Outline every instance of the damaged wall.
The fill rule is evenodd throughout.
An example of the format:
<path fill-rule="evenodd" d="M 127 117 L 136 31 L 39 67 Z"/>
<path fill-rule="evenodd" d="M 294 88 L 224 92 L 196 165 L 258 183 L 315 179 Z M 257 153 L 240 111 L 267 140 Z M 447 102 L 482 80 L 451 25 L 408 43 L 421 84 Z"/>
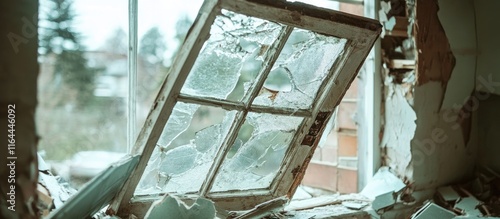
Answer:
<path fill-rule="evenodd" d="M 442 0 L 438 2 L 431 0 L 407 1 L 409 21 L 415 21 L 412 31 L 416 56 L 416 64 L 414 72 L 407 73 L 402 81 L 386 79 L 384 140 L 382 145 L 385 149 L 384 162 L 396 171 L 398 175 L 409 183 L 417 190 L 423 190 L 450 183 L 468 176 L 472 175 L 474 165 L 469 165 L 475 162 L 477 149 L 476 120 L 471 120 L 471 108 L 467 105 L 474 90 L 476 50 L 474 9 L 472 0 L 462 2 L 458 4 L 452 0 Z"/>
<path fill-rule="evenodd" d="M 418 1 L 416 9 L 417 24 L 416 35 L 417 41 L 416 46 L 419 53 L 417 74 L 418 84 L 415 88 L 415 111 L 417 115 L 417 130 L 412 141 L 412 164 L 413 171 L 412 180 L 416 189 L 432 188 L 459 180 L 472 175 L 474 166 L 470 164 L 475 162 L 477 147 L 476 133 L 469 107 L 469 98 L 474 89 L 475 65 L 476 54 L 475 23 L 472 1 L 463 1 L 459 4 L 452 0 L 439 0 L 436 5 L 436 1 Z"/>

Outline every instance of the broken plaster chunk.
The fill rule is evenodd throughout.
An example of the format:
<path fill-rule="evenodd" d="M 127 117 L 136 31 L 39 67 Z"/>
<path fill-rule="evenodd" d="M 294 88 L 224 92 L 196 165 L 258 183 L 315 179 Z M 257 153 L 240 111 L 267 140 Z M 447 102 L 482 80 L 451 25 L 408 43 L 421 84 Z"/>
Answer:
<path fill-rule="evenodd" d="M 445 201 L 448 202 L 452 201 L 454 202 L 460 198 L 459 194 L 450 186 L 446 186 L 448 187 L 442 187 L 438 189 L 438 193 L 442 196 Z"/>
<path fill-rule="evenodd" d="M 426 203 L 421 209 L 411 216 L 411 219 L 429 219 L 433 218 L 440 219 L 451 219 L 455 217 L 456 215 L 452 212 L 446 209 L 442 208 L 442 207 L 431 202 Z"/>
<path fill-rule="evenodd" d="M 145 216 L 146 219 L 162 219 L 166 218 L 185 219 L 212 219 L 216 217 L 216 210 L 213 202 L 207 199 L 203 198 L 198 198 L 194 204 L 190 206 L 186 205 L 180 198 L 167 194 L 164 198 L 153 203 L 149 209 Z"/>
<path fill-rule="evenodd" d="M 385 166 L 380 168 L 377 172 L 372 178 L 361 192 L 360 194 L 372 200 L 379 195 L 389 192 L 398 192 L 407 186 L 403 182 L 403 181 L 393 174 L 387 166 Z"/>
<path fill-rule="evenodd" d="M 384 26 L 386 30 L 391 31 L 393 30 L 395 25 L 396 25 L 396 19 L 393 15 L 393 17 L 391 17 L 388 21 L 384 22 Z"/>
<path fill-rule="evenodd" d="M 38 165 L 38 170 L 41 171 L 50 171 L 50 166 L 46 164 L 46 163 L 42 157 L 39 153 L 37 153 Z"/>
<path fill-rule="evenodd" d="M 381 1 L 380 4 L 381 8 L 381 12 L 382 10 L 385 14 L 389 13 L 390 9 L 391 11 L 391 6 L 390 2 Z"/>
<path fill-rule="evenodd" d="M 342 205 L 348 208 L 356 210 L 360 210 L 369 204 L 368 202 L 360 201 L 354 201 L 348 200 L 350 201 L 346 201 L 342 202 Z"/>
<path fill-rule="evenodd" d="M 464 211 L 465 214 L 469 216 L 484 216 L 478 208 L 482 203 L 482 202 L 473 197 L 465 197 L 467 198 L 462 198 L 454 207 Z"/>
<path fill-rule="evenodd" d="M 388 21 L 388 19 L 386 14 L 382 9 L 378 11 L 379 15 L 379 19 L 381 23 L 382 21 L 382 23 Z"/>
<path fill-rule="evenodd" d="M 372 204 L 372 208 L 376 211 L 392 206 L 396 203 L 397 194 L 395 192 L 391 191 L 384 194 L 382 194 L 376 197 Z"/>

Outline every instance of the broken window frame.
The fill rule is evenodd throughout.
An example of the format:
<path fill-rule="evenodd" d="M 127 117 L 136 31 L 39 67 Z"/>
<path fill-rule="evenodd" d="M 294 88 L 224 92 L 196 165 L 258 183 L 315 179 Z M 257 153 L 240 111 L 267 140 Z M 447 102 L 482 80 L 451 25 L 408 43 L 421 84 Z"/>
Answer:
<path fill-rule="evenodd" d="M 142 197 L 134 197 L 134 193 L 166 123 L 172 112 L 174 105 L 178 102 L 193 103 L 243 111 L 235 121 L 234 127 L 241 126 L 247 112 L 261 112 L 292 116 L 302 116 L 304 120 L 297 130 L 292 142 L 287 150 L 279 171 L 269 189 L 233 191 L 209 194 L 209 190 L 224 159 L 227 152 L 232 145 L 226 142 L 218 151 L 214 163 L 198 195 L 184 195 L 186 199 L 202 196 L 213 200 L 219 208 L 227 210 L 242 210 L 251 208 L 260 203 L 282 196 L 291 197 L 303 177 L 307 166 L 322 135 L 327 122 L 361 67 L 363 62 L 381 31 L 381 26 L 378 21 L 344 13 L 320 8 L 297 2 L 257 0 L 206 0 L 189 32 L 187 37 L 176 58 L 168 76 L 168 80 L 164 81 L 157 97 L 132 151 L 132 155 L 141 155 L 138 165 L 108 208 L 108 213 L 123 215 L 133 214 L 143 217 L 149 207 L 160 196 Z M 264 66 L 265 70 L 260 73 L 251 89 L 251 100 L 245 104 L 237 104 L 218 99 L 185 95 L 180 92 L 192 67 L 209 35 L 212 24 L 223 9 L 285 25 L 280 35 L 282 39 L 269 48 L 267 57 Z M 295 27 L 334 37 L 342 38 L 347 40 L 343 53 L 338 57 L 318 91 L 311 108 L 309 110 L 251 105 L 252 101 L 257 95 L 285 43 L 287 38 Z M 237 129 L 229 132 L 233 135 L 237 135 Z"/>

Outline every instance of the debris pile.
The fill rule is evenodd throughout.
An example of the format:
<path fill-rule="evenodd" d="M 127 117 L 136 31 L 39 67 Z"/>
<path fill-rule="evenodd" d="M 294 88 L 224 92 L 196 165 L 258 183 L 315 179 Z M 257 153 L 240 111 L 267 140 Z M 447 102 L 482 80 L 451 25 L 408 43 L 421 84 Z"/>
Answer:
<path fill-rule="evenodd" d="M 50 167 L 48 166 L 40 155 L 38 155 L 38 167 L 39 171 L 37 189 L 37 193 L 39 197 L 38 207 L 40 211 L 40 215 L 44 217 L 47 216 L 54 209 L 60 208 L 70 197 L 76 193 L 76 190 L 71 187 L 64 179 L 59 176 L 54 176 L 50 170 Z"/>
<path fill-rule="evenodd" d="M 459 184 L 438 188 L 432 200 L 429 200 L 413 214 L 412 219 L 435 218 L 500 218 L 500 175 L 488 168 L 481 168 L 476 173 L 476 177 L 471 181 L 461 184 Z"/>

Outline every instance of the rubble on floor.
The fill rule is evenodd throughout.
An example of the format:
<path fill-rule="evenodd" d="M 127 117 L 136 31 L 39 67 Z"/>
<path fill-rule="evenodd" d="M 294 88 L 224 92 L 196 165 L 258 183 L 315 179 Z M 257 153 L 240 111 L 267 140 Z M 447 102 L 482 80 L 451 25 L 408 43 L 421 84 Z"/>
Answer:
<path fill-rule="evenodd" d="M 437 189 L 433 199 L 428 201 L 413 214 L 411 218 L 413 219 L 434 218 L 452 218 L 456 219 L 461 218 L 500 218 L 500 175 L 496 173 L 488 168 L 483 167 L 476 171 L 476 177 L 472 180 L 465 183 L 442 187 Z"/>
<path fill-rule="evenodd" d="M 247 211 L 239 212 L 239 214 L 230 214 L 228 218 L 240 219 L 253 218 L 281 218 L 281 212 L 283 212 L 284 207 L 289 200 L 287 197 L 278 197 L 278 198 L 262 203 Z"/>
<path fill-rule="evenodd" d="M 60 208 L 70 197 L 76 193 L 76 190 L 69 185 L 64 179 L 58 176 L 55 176 L 51 173 L 50 168 L 45 162 L 42 157 L 38 154 L 38 165 L 39 173 L 38 178 L 37 193 L 39 197 L 38 207 L 40 210 L 42 216 L 46 216 L 54 209 Z"/>
<path fill-rule="evenodd" d="M 365 210 L 371 201 L 363 195 L 357 194 L 347 194 L 343 195 L 337 194 L 332 195 L 325 195 L 302 200 L 292 200 L 285 208 L 283 214 L 284 218 L 360 218 L 358 219 L 366 218 L 370 218 L 369 214 Z"/>

